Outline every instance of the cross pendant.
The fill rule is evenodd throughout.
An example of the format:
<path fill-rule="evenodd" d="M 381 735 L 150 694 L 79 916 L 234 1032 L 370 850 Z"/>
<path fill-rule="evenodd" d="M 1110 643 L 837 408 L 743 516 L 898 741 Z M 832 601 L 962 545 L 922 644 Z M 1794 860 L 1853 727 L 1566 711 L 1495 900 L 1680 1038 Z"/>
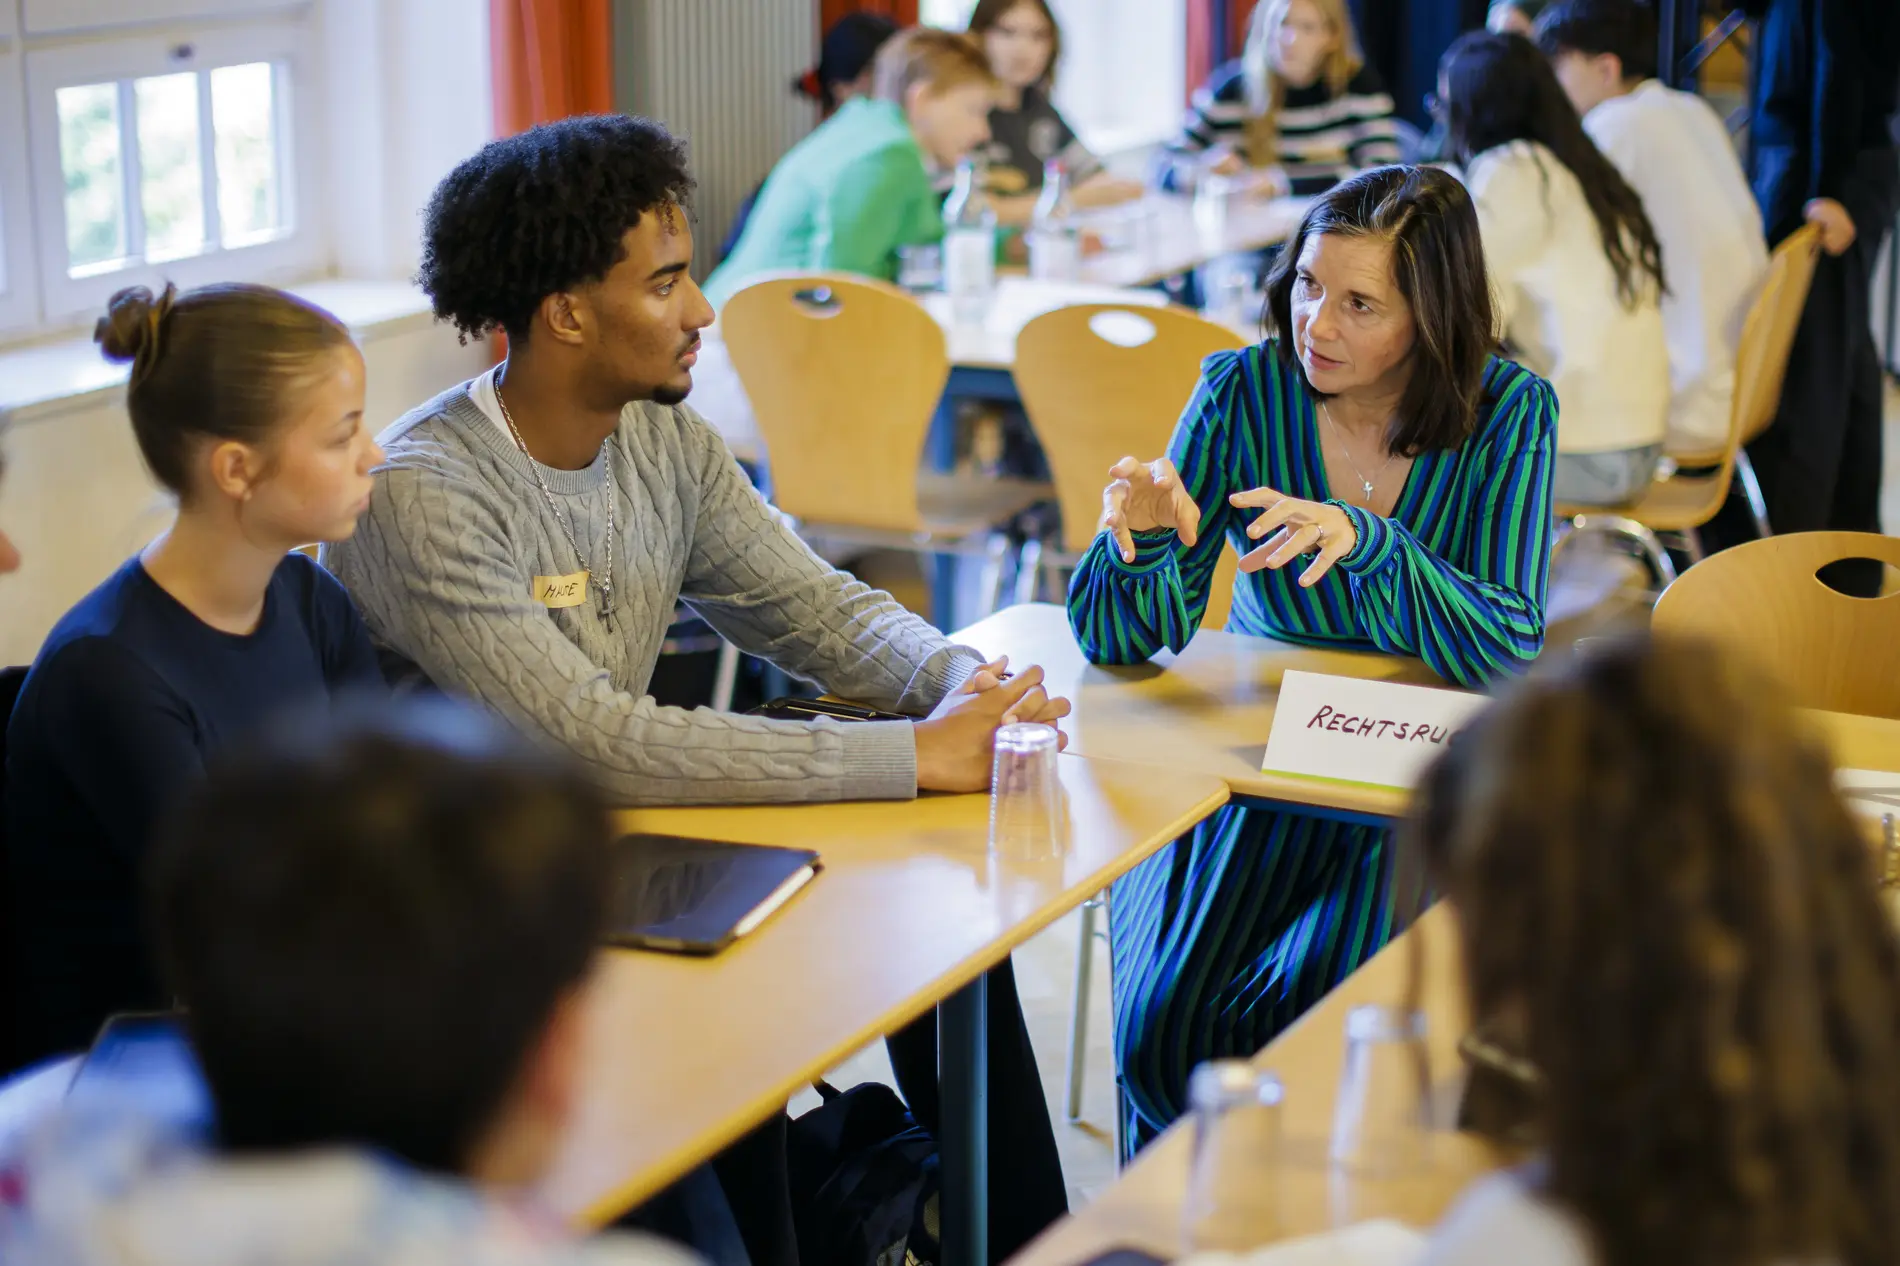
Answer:
<path fill-rule="evenodd" d="M 1366 480 L 1363 484 L 1364 499 L 1369 504 L 1374 492 L 1374 483 Z"/>

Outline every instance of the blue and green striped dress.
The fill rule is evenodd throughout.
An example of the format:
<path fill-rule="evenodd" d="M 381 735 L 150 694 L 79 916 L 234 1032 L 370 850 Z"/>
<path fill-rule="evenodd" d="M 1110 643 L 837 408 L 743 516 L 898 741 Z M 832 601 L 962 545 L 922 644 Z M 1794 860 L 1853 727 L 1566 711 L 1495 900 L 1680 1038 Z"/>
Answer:
<path fill-rule="evenodd" d="M 1184 1111 L 1187 1074 L 1204 1059 L 1253 1054 L 1384 945 L 1394 932 L 1389 831 L 1287 812 L 1230 806 L 1116 883 L 1111 902 L 1116 1051 L 1128 1114 L 1126 1144 L 1137 1148 Z M 1355 549 L 1309 590 L 1297 585 L 1298 565 L 1238 577 L 1228 629 L 1303 644 L 1417 656 L 1450 682 L 1474 687 L 1526 664 L 1542 647 L 1551 531 L 1551 477 L 1558 411 L 1550 384 L 1511 362 L 1495 359 L 1487 366 L 1482 414 L 1474 434 L 1458 448 L 1418 456 L 1390 519 L 1347 505 L 1358 539 Z M 1072 627 L 1086 655 L 1095 663 L 1128 664 L 1184 647 L 1199 627 L 1223 538 L 1245 553 L 1247 513 L 1230 507 L 1228 495 L 1263 485 L 1304 500 L 1330 500 L 1312 398 L 1301 373 L 1268 343 L 1211 357 L 1168 450 L 1202 515 L 1198 545 L 1185 548 L 1171 531 L 1136 533 L 1136 560 L 1125 564 L 1106 535 L 1097 538 L 1075 572 L 1068 603 Z"/>

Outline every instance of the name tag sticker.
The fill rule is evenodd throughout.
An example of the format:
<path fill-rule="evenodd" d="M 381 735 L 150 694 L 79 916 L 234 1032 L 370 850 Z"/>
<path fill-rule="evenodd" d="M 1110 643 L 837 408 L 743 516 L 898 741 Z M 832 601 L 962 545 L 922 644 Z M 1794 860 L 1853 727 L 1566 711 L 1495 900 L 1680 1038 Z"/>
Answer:
<path fill-rule="evenodd" d="M 1450 737 L 1489 702 L 1485 696 L 1456 691 L 1289 670 L 1283 675 L 1262 771 L 1410 790 Z"/>
<path fill-rule="evenodd" d="M 585 600 L 590 573 L 584 570 L 575 573 L 559 576 L 537 576 L 533 578 L 532 592 L 535 600 L 550 609 L 564 609 L 581 605 Z"/>

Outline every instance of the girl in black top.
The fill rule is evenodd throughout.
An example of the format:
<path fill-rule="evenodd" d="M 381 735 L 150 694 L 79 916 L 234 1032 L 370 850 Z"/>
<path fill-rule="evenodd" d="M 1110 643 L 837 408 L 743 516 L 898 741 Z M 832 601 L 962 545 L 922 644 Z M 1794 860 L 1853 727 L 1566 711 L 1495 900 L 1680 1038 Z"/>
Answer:
<path fill-rule="evenodd" d="M 1358 170 L 1398 162 L 1401 156 L 1392 98 L 1364 59 L 1344 0 L 1263 0 L 1255 10 L 1242 59 L 1217 69 L 1205 87 L 1196 92 L 1182 135 L 1168 147 L 1162 183 L 1170 189 L 1186 186 L 1201 169 L 1227 178 L 1248 175 L 1255 191 L 1267 195 L 1320 193 Z"/>
<path fill-rule="evenodd" d="M 348 332 L 334 317 L 284 293 L 257 286 L 219 285 L 156 297 L 142 287 L 119 292 L 94 335 L 108 359 L 132 364 L 127 405 L 146 464 L 180 502 L 173 525 L 72 609 L 48 635 L 22 691 L 8 730 L 4 812 L 14 981 L 14 1057 L 19 1063 L 86 1044 L 107 1014 L 164 1005 L 143 947 L 137 912 L 144 852 L 157 820 L 216 750 L 242 740 L 271 715 L 352 688 L 381 689 L 382 680 L 368 634 L 341 586 L 295 547 L 350 536 L 366 506 L 380 450 L 364 428 L 364 363 Z"/>
<path fill-rule="evenodd" d="M 1141 183 L 1113 177 L 1079 139 L 1050 99 L 1061 48 L 1060 28 L 1046 0 L 979 0 L 970 18 L 969 33 L 982 42 L 993 72 L 1002 84 L 1002 102 L 989 114 L 992 140 L 987 152 L 991 190 L 1001 222 L 1013 225 L 1027 224 L 1043 184 L 1045 164 L 1053 158 L 1064 161 L 1076 206 L 1084 208 L 1110 205 L 1140 197 Z"/>

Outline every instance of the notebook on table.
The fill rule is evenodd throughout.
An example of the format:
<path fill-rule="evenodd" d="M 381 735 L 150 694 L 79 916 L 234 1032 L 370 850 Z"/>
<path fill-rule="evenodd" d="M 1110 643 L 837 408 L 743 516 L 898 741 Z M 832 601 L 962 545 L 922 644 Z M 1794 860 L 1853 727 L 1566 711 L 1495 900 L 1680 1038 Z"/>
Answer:
<path fill-rule="evenodd" d="M 614 879 L 607 941 L 620 946 L 699 955 L 714 954 L 757 928 L 810 882 L 822 866 L 819 854 L 811 850 L 649 834 L 631 834 L 614 841 Z"/>

